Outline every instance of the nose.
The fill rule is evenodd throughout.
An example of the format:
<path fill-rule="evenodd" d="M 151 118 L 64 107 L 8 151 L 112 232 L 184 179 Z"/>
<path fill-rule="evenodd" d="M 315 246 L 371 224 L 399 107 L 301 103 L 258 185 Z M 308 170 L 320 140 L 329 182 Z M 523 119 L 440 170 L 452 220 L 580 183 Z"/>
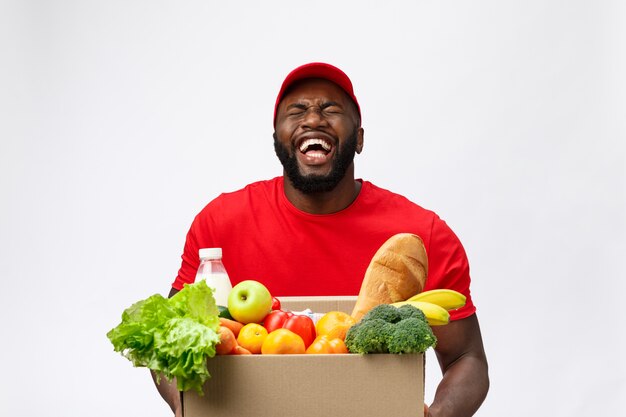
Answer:
<path fill-rule="evenodd" d="M 315 128 L 321 126 L 326 126 L 327 122 L 325 118 L 321 109 L 313 107 L 307 108 L 307 110 L 303 118 L 302 127 L 307 128 Z"/>

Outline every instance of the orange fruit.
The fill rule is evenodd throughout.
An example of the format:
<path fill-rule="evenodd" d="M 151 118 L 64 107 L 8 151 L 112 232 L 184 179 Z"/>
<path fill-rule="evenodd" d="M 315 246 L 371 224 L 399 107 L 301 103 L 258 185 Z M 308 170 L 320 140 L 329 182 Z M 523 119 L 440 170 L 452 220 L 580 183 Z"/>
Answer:
<path fill-rule="evenodd" d="M 237 339 L 238 344 L 249 351 L 253 354 L 257 354 L 261 353 L 261 348 L 265 339 L 268 335 L 267 331 L 262 325 L 255 323 L 250 323 L 243 326 L 239 332 Z"/>
<path fill-rule="evenodd" d="M 333 339 L 338 338 L 344 340 L 347 330 L 356 323 L 355 319 L 347 313 L 339 311 L 332 311 L 323 315 L 316 324 L 316 332 L 318 336 L 323 335 L 327 335 L 329 339 Z"/>
<path fill-rule="evenodd" d="M 344 340 L 340 338 L 334 338 L 329 341 L 329 344 L 332 350 L 332 353 L 339 354 L 345 354 L 349 353 L 346 345 L 345 344 Z"/>
<path fill-rule="evenodd" d="M 303 339 L 297 334 L 287 329 L 280 328 L 282 329 L 277 329 L 268 334 L 263 343 L 260 351 L 264 354 L 305 354 L 305 345 Z"/>

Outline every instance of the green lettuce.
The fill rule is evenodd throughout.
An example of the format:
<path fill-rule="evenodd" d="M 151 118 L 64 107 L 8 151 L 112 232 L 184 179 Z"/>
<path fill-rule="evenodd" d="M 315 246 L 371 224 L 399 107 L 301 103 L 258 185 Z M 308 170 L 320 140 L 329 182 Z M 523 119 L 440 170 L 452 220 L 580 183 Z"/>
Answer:
<path fill-rule="evenodd" d="M 215 356 L 215 346 L 219 341 L 218 327 L 219 323 L 219 312 L 214 299 L 212 290 L 204 280 L 190 285 L 186 284 L 183 289 L 171 298 L 167 299 L 157 294 L 135 303 L 123 312 L 121 323 L 106 334 L 116 351 L 119 352 L 137 367 L 146 367 L 156 372 L 159 380 L 163 375 L 169 380 L 176 378 L 179 392 L 193 389 L 202 395 L 202 387 L 210 375 L 207 369 L 206 359 Z"/>

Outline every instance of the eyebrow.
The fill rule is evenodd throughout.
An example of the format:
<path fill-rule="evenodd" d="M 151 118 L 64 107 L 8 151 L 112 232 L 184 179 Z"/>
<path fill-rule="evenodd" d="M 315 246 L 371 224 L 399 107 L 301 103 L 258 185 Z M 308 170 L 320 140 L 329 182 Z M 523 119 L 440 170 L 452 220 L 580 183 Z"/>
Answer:
<path fill-rule="evenodd" d="M 289 104 L 286 109 L 290 109 L 293 108 L 305 110 L 307 107 L 305 104 L 301 103 L 291 103 L 293 104 Z"/>
<path fill-rule="evenodd" d="M 332 101 L 326 101 L 321 104 L 320 107 L 322 110 L 327 108 L 329 107 L 336 106 L 342 108 L 342 107 L 338 102 Z M 298 109 L 306 110 L 309 106 L 303 103 L 292 103 L 287 106 L 287 109 L 295 108 Z"/>
<path fill-rule="evenodd" d="M 322 103 L 320 107 L 323 109 L 328 108 L 326 107 L 336 106 L 341 108 L 342 107 L 339 103 L 332 101 L 328 101 L 323 103 Z"/>

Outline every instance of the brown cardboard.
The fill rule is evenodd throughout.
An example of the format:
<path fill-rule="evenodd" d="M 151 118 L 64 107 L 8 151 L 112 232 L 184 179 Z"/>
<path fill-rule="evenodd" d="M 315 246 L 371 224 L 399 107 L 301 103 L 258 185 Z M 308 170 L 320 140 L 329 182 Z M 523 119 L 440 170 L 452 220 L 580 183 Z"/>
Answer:
<path fill-rule="evenodd" d="M 217 356 L 208 360 L 208 367 L 211 377 L 204 386 L 204 397 L 192 391 L 182 393 L 184 417 L 316 417 L 328 415 L 339 415 L 347 417 L 423 417 L 424 389 L 424 355 L 411 354 L 401 355 L 381 354 L 359 355 L 306 355 L 253 355 Z M 308 308 L 319 313 L 338 310 L 350 313 L 356 297 L 282 297 L 283 309 L 298 311 Z"/>
<path fill-rule="evenodd" d="M 349 313 L 351 313 L 356 301 L 356 297 L 339 296 L 319 297 L 309 296 L 311 297 L 283 297 L 280 299 L 282 308 L 287 310 L 296 311 L 301 311 L 308 308 L 317 313 L 325 313 L 331 311 L 343 311 Z"/>

